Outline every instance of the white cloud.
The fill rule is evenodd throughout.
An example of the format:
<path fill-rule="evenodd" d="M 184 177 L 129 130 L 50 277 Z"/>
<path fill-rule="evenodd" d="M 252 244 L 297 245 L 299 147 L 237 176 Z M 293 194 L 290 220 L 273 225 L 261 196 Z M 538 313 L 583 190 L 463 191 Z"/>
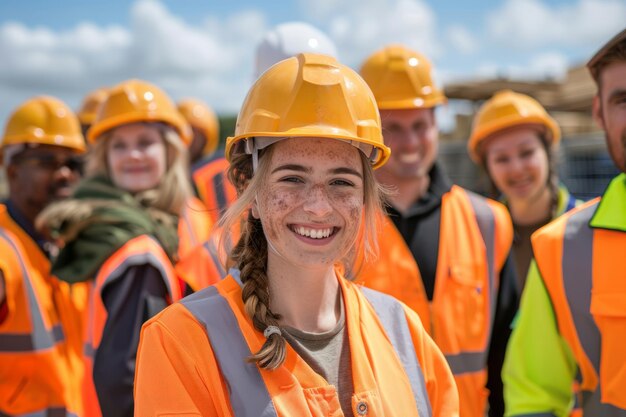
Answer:
<path fill-rule="evenodd" d="M 89 91 L 104 85 L 112 85 L 127 78 L 142 78 L 155 83 L 165 89 L 175 101 L 184 96 L 194 96 L 205 100 L 219 111 L 237 112 L 251 81 L 254 44 L 267 28 L 265 17 L 259 12 L 246 10 L 235 13 L 225 19 L 208 16 L 202 25 L 193 26 L 173 14 L 157 0 L 139 0 L 130 8 L 130 28 L 115 26 L 103 27 L 83 22 L 68 30 L 56 31 L 45 28 L 31 28 L 16 22 L 0 24 L 0 88 L 3 98 L 0 102 L 0 121 L 4 121 L 12 109 L 31 96 L 45 94 L 57 96 L 75 108 Z"/>
<path fill-rule="evenodd" d="M 436 31 L 436 18 L 434 13 L 424 0 L 333 0 L 304 1 L 300 2 L 303 15 L 309 16 L 323 29 L 327 30 L 328 34 L 337 44 L 340 59 L 347 64 L 358 69 L 365 58 L 376 50 L 392 43 L 400 43 L 423 53 L 432 58 L 441 55 L 441 48 Z"/>
<path fill-rule="evenodd" d="M 457 51 L 463 54 L 469 54 L 473 53 L 477 51 L 479 46 L 473 34 L 464 27 L 455 25 L 448 28 L 447 31 L 447 37 L 448 41 L 455 51 Z"/>
<path fill-rule="evenodd" d="M 488 34 L 493 39 L 511 47 L 530 49 L 545 46 L 598 46 L 623 28 L 626 21 L 626 3 L 622 0 L 579 0 L 575 2 L 550 7 L 539 0 L 507 0 L 501 8 L 489 14 L 486 21 Z"/>

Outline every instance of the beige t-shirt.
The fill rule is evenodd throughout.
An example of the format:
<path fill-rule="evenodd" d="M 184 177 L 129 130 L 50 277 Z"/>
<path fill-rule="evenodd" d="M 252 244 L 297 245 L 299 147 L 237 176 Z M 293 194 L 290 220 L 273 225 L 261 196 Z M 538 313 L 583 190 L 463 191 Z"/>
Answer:
<path fill-rule="evenodd" d="M 335 387 L 337 391 L 341 408 L 345 416 L 353 417 L 351 401 L 353 393 L 353 386 L 351 370 L 350 348 L 345 326 L 345 316 L 343 303 L 340 296 L 341 303 L 340 310 L 340 317 L 336 327 L 328 332 L 320 333 L 314 333 L 306 332 L 287 326 L 282 327 L 284 337 L 293 348 L 306 362 L 312 369 L 324 378 L 327 382 Z"/>

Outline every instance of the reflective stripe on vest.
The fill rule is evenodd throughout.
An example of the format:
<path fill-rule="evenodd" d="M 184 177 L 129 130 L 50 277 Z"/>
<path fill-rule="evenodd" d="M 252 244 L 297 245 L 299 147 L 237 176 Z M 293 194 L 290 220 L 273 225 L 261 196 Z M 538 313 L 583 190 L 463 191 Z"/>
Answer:
<path fill-rule="evenodd" d="M 219 273 L 221 278 L 227 277 L 227 273 L 221 263 L 218 255 L 214 240 L 215 240 L 212 235 L 208 240 L 204 242 L 202 246 L 209 255 L 212 261 L 215 268 Z"/>
<path fill-rule="evenodd" d="M 223 172 L 219 172 L 212 178 L 212 182 L 216 200 L 219 218 L 223 214 L 228 207 L 228 203 L 224 186 L 225 177 Z"/>
<path fill-rule="evenodd" d="M 485 245 L 488 273 L 490 308 L 491 314 L 487 340 L 490 340 L 490 335 L 495 317 L 497 298 L 497 293 L 495 271 L 495 220 L 493 212 L 486 201 L 481 197 L 473 193 L 464 190 L 472 206 L 479 229 Z M 449 354 L 445 355 L 447 361 L 454 375 L 460 375 L 468 373 L 480 372 L 485 369 L 487 362 L 487 345 L 484 350 L 477 352 L 470 352 L 466 351 L 458 354 Z"/>
<path fill-rule="evenodd" d="M 226 299 L 221 296 L 215 287 L 209 287 L 203 291 L 193 294 L 180 301 L 196 318 L 200 322 L 205 326 L 210 343 L 220 367 L 221 372 L 227 384 L 231 403 L 235 417 L 259 416 L 264 417 L 276 417 L 277 414 L 265 384 L 256 365 L 247 361 L 251 353 L 234 315 Z M 236 389 L 231 388 L 231 384 L 236 384 Z"/>
<path fill-rule="evenodd" d="M 410 382 L 414 397 L 418 410 L 419 416 L 432 416 L 432 411 L 425 384 L 425 380 L 417 356 L 403 308 L 399 302 L 393 298 L 362 286 L 361 291 L 374 309 L 400 360 L 407 376 Z"/>
<path fill-rule="evenodd" d="M 277 414 L 266 386 L 256 365 L 246 362 L 251 353 L 238 324 L 237 320 L 226 299 L 212 286 L 203 291 L 192 295 L 180 301 L 206 329 L 210 343 L 227 384 L 234 415 L 238 417 L 258 416 L 265 417 L 275 417 Z M 366 297 L 373 307 L 401 362 L 411 385 L 420 416 L 433 416 L 425 385 L 425 381 L 415 351 L 404 312 L 400 304 L 392 298 L 367 289 Z M 237 270 L 230 269 L 231 276 L 241 285 Z M 231 384 L 236 384 L 236 391 L 231 388 Z"/>
<path fill-rule="evenodd" d="M 110 271 L 105 271 L 102 267 L 99 271 L 94 281 L 92 291 L 96 292 L 91 297 L 101 297 L 101 293 L 104 286 L 118 279 L 130 268 L 134 266 L 145 265 L 150 265 L 159 271 L 169 294 L 173 302 L 179 299 L 179 289 L 174 281 L 173 275 L 173 271 L 169 271 L 156 254 L 149 250 L 144 252 L 134 253 L 126 257 Z M 93 359 L 97 350 L 99 343 L 99 337 L 96 344 L 94 336 L 96 332 L 101 333 L 105 323 L 97 323 L 99 327 L 94 329 L 94 321 L 96 321 L 96 307 L 93 300 L 89 304 L 88 315 L 89 313 L 86 334 L 87 339 L 83 347 L 83 353 L 89 358 Z M 148 239 L 160 248 L 159 244 L 154 238 L 144 235 L 133 239 Z M 106 277 L 101 275 L 106 273 Z M 166 257 L 165 252 L 162 256 Z"/>
<path fill-rule="evenodd" d="M 22 414 L 10 414 L 12 415 L 5 414 L 0 411 L 0 417 L 80 417 L 76 414 L 68 411 L 64 408 L 49 408 L 44 410 Z"/>
<path fill-rule="evenodd" d="M 568 305 L 578 338 L 597 375 L 600 373 L 601 335 L 592 315 L 590 314 L 593 270 L 593 252 L 594 230 L 588 225 L 599 204 L 595 203 L 573 214 L 566 223 L 563 240 L 563 253 L 562 257 L 563 285 Z M 582 408 L 584 416 L 626 416 L 626 411 L 614 406 L 601 403 L 601 387 L 599 382 L 595 391 L 582 391 Z"/>
<path fill-rule="evenodd" d="M 0 238 L 4 239 L 13 250 L 19 263 L 23 278 L 24 285 L 26 290 L 32 329 L 30 333 L 15 333 L 11 334 L 5 333 L 0 333 L 0 352 L 10 353 L 23 352 L 30 352 L 50 349 L 65 339 L 62 327 L 59 323 L 48 330 L 45 326 L 39 304 L 34 290 L 32 281 L 28 270 L 24 264 L 20 251 L 10 237 L 0 227 Z"/>

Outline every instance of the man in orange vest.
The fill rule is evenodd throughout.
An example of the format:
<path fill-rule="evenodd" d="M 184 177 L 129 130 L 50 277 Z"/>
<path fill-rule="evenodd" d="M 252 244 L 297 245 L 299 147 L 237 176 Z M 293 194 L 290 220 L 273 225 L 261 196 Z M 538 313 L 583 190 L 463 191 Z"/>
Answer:
<path fill-rule="evenodd" d="M 226 171 L 228 167 L 228 163 L 221 152 L 217 150 L 219 143 L 219 121 L 212 109 L 204 103 L 196 99 L 182 99 L 177 106 L 178 110 L 190 125 L 193 132 L 193 137 L 188 149 L 190 158 L 192 182 L 197 195 L 208 209 L 212 224 L 216 223 L 222 214 L 236 198 L 236 191 L 226 177 Z"/>
<path fill-rule="evenodd" d="M 16 416 L 27 415 L 77 416 L 82 414 L 80 400 L 81 352 L 82 344 L 77 312 L 70 300 L 69 287 L 51 276 L 49 257 L 54 246 L 34 229 L 35 218 L 53 200 L 68 196 L 71 187 L 80 177 L 80 155 L 86 150 L 78 119 L 66 105 L 55 98 L 42 96 L 31 99 L 19 106 L 10 117 L 6 125 L 0 150 L 9 188 L 9 197 L 0 207 L 0 415 Z"/>
<path fill-rule="evenodd" d="M 623 351 L 626 332 L 626 259 L 623 252 L 626 247 L 626 108 L 626 28 L 601 48 L 586 65 L 599 88 L 593 100 L 593 117 L 605 133 L 610 156 L 622 173 L 612 180 L 602 197 L 581 205 L 536 232 L 532 237 L 535 260 L 530 267 L 519 316 L 507 353 L 503 375 L 505 383 L 505 397 L 508 416 L 567 416 L 572 407 L 571 388 L 573 382 L 577 382 L 582 393 L 580 400 L 583 416 L 626 416 L 626 356 Z"/>
<path fill-rule="evenodd" d="M 459 387 L 461 417 L 481 417 L 485 415 L 489 396 L 489 416 L 503 415 L 502 383 L 500 373 L 511 322 L 517 309 L 517 294 L 515 270 L 509 255 L 513 235 L 511 222 L 505 208 L 499 204 L 451 184 L 437 163 L 438 131 L 434 108 L 446 102 L 445 95 L 433 84 L 430 63 L 423 55 L 399 45 L 391 45 L 371 55 L 359 71 L 371 88 L 380 109 L 385 142 L 392 150 L 389 162 L 376 173 L 379 182 L 397 191 L 390 195 L 389 217 L 383 220 L 383 231 L 379 240 L 380 256 L 375 262 L 366 263 L 352 272 L 358 282 L 394 296 L 418 312 L 424 324 L 446 357 Z"/>

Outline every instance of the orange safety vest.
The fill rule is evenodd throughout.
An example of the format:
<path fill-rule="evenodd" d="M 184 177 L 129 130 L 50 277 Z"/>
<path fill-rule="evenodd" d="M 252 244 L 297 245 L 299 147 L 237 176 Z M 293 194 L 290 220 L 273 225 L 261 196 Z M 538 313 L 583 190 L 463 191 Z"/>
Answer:
<path fill-rule="evenodd" d="M 0 326 L 0 415 L 17 416 L 82 416 L 80 382 L 82 374 L 82 363 L 80 357 L 80 322 L 76 320 L 76 312 L 70 298 L 69 285 L 50 276 L 50 262 L 31 237 L 10 218 L 4 205 L 0 205 L 0 268 L 4 276 L 8 314 Z"/>
<path fill-rule="evenodd" d="M 440 237 L 433 301 L 429 302 L 423 284 L 417 263 L 405 241 L 390 219 L 386 218 L 379 239 L 379 256 L 376 261 L 363 266 L 356 278 L 356 282 L 398 298 L 418 313 L 425 326 L 447 359 L 458 386 L 462 417 L 481 417 L 485 414 L 488 392 L 485 387 L 487 378 L 486 367 L 499 285 L 499 276 L 512 244 L 513 233 L 510 218 L 505 207 L 499 203 L 484 198 L 454 185 L 449 192 L 443 195 L 441 206 Z"/>
<path fill-rule="evenodd" d="M 626 329 L 626 261 L 623 250 L 626 246 L 626 235 L 624 231 L 593 227 L 589 224 L 599 206 L 600 199 L 595 199 L 578 207 L 536 232 L 532 237 L 533 250 L 539 270 L 550 297 L 556 317 L 559 331 L 571 349 L 579 369 L 579 382 L 582 393 L 582 408 L 584 416 L 626 415 L 626 356 L 624 352 Z"/>
<path fill-rule="evenodd" d="M 197 198 L 191 196 L 183 206 L 179 219 L 178 230 L 179 244 L 178 251 L 179 259 L 185 257 L 195 247 L 208 239 L 213 223 L 213 221 L 206 206 Z"/>
<path fill-rule="evenodd" d="M 237 196 L 236 189 L 230 182 L 227 177 L 227 171 L 230 163 L 222 156 L 204 161 L 199 165 L 195 166 L 192 172 L 192 178 L 199 196 L 209 211 L 213 224 L 217 223 L 220 217 L 227 208 L 236 200 Z"/>
<path fill-rule="evenodd" d="M 144 326 L 138 358 L 135 384 L 136 416 L 178 414 L 229 417 L 343 416 L 336 388 L 330 385 L 318 374 L 287 344 L 285 362 L 275 370 L 264 370 L 245 360 L 265 342 L 263 334 L 255 329 L 243 306 L 238 271 L 217 284 L 193 295 L 172 306 Z M 355 416 L 442 416 L 451 417 L 458 416 L 458 398 L 451 373 L 442 355 L 422 327 L 416 314 L 389 296 L 367 289 L 361 290 L 355 285 L 339 277 L 346 314 L 346 336 L 349 340 L 353 384 L 352 411 Z M 164 365 L 156 367 L 153 361 Z"/>
<path fill-rule="evenodd" d="M 170 302 L 178 301 L 181 297 L 181 292 L 171 263 L 161 245 L 155 240 L 147 235 L 141 235 L 130 240 L 108 258 L 99 269 L 94 280 L 89 281 L 89 296 L 88 317 L 86 323 L 84 347 L 85 378 L 83 380 L 83 395 L 85 406 L 85 417 L 100 417 L 101 413 L 98 399 L 93 380 L 93 362 L 103 335 L 103 331 L 106 323 L 108 314 L 102 299 L 102 290 L 110 283 L 120 278 L 129 267 L 149 264 L 160 271 L 168 290 Z"/>
<path fill-rule="evenodd" d="M 228 275 L 219 258 L 217 246 L 218 235 L 213 234 L 201 244 L 192 249 L 189 253 L 176 264 L 176 275 L 183 281 L 194 291 L 198 291 L 216 283 Z"/>

